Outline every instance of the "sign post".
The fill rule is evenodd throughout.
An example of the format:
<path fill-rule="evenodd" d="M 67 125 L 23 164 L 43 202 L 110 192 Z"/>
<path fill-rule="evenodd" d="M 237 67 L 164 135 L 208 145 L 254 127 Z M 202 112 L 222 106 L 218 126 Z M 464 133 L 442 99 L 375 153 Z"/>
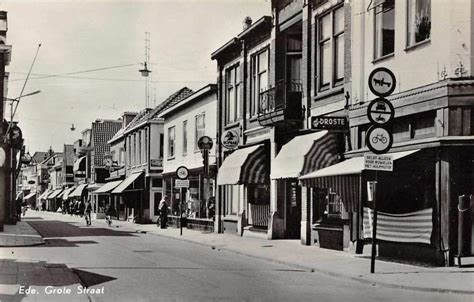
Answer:
<path fill-rule="evenodd" d="M 385 98 L 393 93 L 396 87 L 396 79 L 392 71 L 384 67 L 380 67 L 373 70 L 370 74 L 368 80 L 368 86 L 371 92 L 378 97 L 369 104 L 367 108 L 367 116 L 372 125 L 367 131 L 366 136 L 366 146 L 376 155 L 370 154 L 364 154 L 364 169 L 369 170 L 375 170 L 375 181 L 368 182 L 368 200 L 373 202 L 372 244 L 371 257 L 371 265 L 370 272 L 375 273 L 376 240 L 377 220 L 377 205 L 376 190 L 378 171 L 393 171 L 393 156 L 381 155 L 389 151 L 393 143 L 393 134 L 388 126 L 395 116 L 395 111 L 393 105 Z"/>
<path fill-rule="evenodd" d="M 180 208 L 179 206 L 180 212 L 180 236 L 182 236 L 183 230 L 183 199 L 182 188 L 185 187 L 189 187 L 189 180 L 187 179 L 189 175 L 189 171 L 185 166 L 181 166 L 177 168 L 176 173 L 178 179 L 175 180 L 175 187 L 179 187 L 180 189 Z"/>

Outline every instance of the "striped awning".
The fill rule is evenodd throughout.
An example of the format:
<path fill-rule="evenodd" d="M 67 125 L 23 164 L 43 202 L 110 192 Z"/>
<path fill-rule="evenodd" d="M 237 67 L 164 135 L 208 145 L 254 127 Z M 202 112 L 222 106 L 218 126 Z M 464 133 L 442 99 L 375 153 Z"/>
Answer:
<path fill-rule="evenodd" d="M 87 187 L 87 184 L 81 184 L 77 186 L 74 191 L 70 192 L 68 197 L 81 197 L 85 188 Z"/>
<path fill-rule="evenodd" d="M 48 189 L 42 193 L 39 198 L 45 200 L 43 199 L 47 199 L 47 197 L 52 191 Z"/>
<path fill-rule="evenodd" d="M 217 181 L 218 186 L 219 185 L 250 184 L 262 184 L 269 183 L 269 153 L 263 145 L 257 145 L 236 150 L 225 159 L 218 172 Z"/>
<path fill-rule="evenodd" d="M 63 195 L 62 193 L 62 198 L 63 200 L 67 200 L 69 197 L 70 193 L 76 189 L 76 187 L 72 186 L 74 187 L 71 187 L 67 189 L 65 189 Z"/>
<path fill-rule="evenodd" d="M 96 194 L 106 194 L 110 192 L 118 186 L 122 181 L 120 180 L 116 181 L 114 181 L 105 183 L 105 184 L 94 192 Z"/>
<path fill-rule="evenodd" d="M 347 211 L 352 212 L 358 211 L 359 207 L 361 184 L 361 175 L 364 170 L 364 157 L 354 157 L 333 165 L 299 177 L 303 185 L 309 187 L 314 187 L 330 189 L 341 197 Z M 407 151 L 386 154 L 393 156 L 394 161 L 405 157 L 419 151 L 419 149 Z"/>
<path fill-rule="evenodd" d="M 337 134 L 325 130 L 300 136 L 294 138 L 282 147 L 282 148 L 271 165 L 271 179 L 296 178 L 300 176 L 326 167 L 334 164 L 339 161 L 338 150 L 338 145 Z"/>
<path fill-rule="evenodd" d="M 56 189 L 56 190 L 52 192 L 52 193 L 48 195 L 47 199 L 52 199 L 57 197 L 62 191 L 62 189 Z"/>
<path fill-rule="evenodd" d="M 130 186 L 144 173 L 142 172 L 137 172 L 133 173 L 119 184 L 111 193 L 116 194 L 120 194 L 125 191 L 130 190 L 129 187 Z M 138 187 L 137 190 L 143 190 L 143 186 L 139 185 L 136 187 Z"/>

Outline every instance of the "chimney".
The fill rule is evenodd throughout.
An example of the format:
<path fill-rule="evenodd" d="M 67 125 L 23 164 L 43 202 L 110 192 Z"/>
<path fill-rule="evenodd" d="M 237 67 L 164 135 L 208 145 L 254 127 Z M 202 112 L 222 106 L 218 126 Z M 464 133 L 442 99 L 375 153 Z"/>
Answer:
<path fill-rule="evenodd" d="M 134 112 L 124 112 L 122 115 L 122 123 L 123 121 L 122 127 L 124 128 L 135 118 L 138 113 Z"/>
<path fill-rule="evenodd" d="M 252 20 L 248 15 L 243 21 L 243 30 L 245 30 L 251 26 L 252 24 Z"/>

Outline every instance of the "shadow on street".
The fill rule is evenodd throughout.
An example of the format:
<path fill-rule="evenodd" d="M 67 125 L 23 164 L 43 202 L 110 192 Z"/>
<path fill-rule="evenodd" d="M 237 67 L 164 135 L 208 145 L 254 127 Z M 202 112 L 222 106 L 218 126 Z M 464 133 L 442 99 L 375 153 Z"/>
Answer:
<path fill-rule="evenodd" d="M 28 219 L 24 220 L 32 227 L 42 236 L 46 238 L 51 237 L 72 237 L 95 236 L 114 236 L 118 237 L 123 236 L 138 236 L 133 233 L 127 231 L 109 230 L 111 229 L 101 228 L 87 227 L 83 224 L 81 225 L 77 225 L 74 223 L 65 222 L 61 221 L 44 221 L 38 220 L 31 221 Z"/>

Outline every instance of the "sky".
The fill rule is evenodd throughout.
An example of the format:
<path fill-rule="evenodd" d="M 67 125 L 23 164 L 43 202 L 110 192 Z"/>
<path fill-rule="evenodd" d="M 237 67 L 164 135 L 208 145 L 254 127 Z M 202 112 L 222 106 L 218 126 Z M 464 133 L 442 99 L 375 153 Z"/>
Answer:
<path fill-rule="evenodd" d="M 244 18 L 249 15 L 254 21 L 271 13 L 270 0 L 159 0 L 151 1 L 83 0 L 79 1 L 9 0 L 0 0 L 0 10 L 8 12 L 7 44 L 12 45 L 12 60 L 6 71 L 10 73 L 7 98 L 16 98 L 20 95 L 27 74 L 32 65 L 31 76 L 26 84 L 23 95 L 40 89 L 41 93 L 22 98 L 15 116 L 23 133 L 27 150 L 32 154 L 36 151 L 45 151 L 51 147 L 61 153 L 64 144 L 71 144 L 81 137 L 81 131 L 91 127 L 91 123 L 98 118 L 107 119 L 117 119 L 125 111 L 139 111 L 145 108 L 145 79 L 138 71 L 145 60 L 145 32 L 150 32 L 149 68 L 152 72 L 150 76 L 150 107 L 154 107 L 175 91 L 185 86 L 195 90 L 217 80 L 217 63 L 210 59 L 211 53 L 241 32 Z M 7 105 L 6 117 L 10 116 Z M 70 130 L 72 123 L 76 130 Z M 36 61 L 32 64 L 37 51 Z"/>

